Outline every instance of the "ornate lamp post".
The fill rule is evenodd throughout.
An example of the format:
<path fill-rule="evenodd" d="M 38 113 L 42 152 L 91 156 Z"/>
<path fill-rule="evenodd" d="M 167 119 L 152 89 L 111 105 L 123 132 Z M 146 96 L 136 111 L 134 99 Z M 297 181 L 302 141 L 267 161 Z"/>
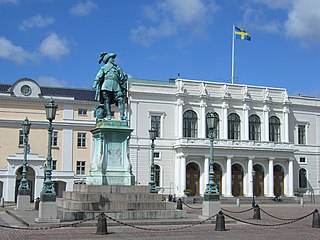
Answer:
<path fill-rule="evenodd" d="M 52 169 L 52 133 L 53 131 L 52 122 L 55 118 L 56 112 L 58 105 L 54 103 L 54 101 L 51 97 L 51 99 L 45 106 L 46 113 L 46 117 L 49 121 L 48 130 L 48 152 L 46 162 L 45 177 L 44 184 L 42 190 L 40 194 L 40 199 L 45 202 L 48 201 L 55 201 L 56 199 L 56 193 L 51 179 Z"/>
<path fill-rule="evenodd" d="M 151 158 L 150 175 L 150 180 L 149 185 L 150 189 L 150 193 L 158 193 L 157 189 L 156 188 L 155 177 L 154 160 L 154 150 L 155 146 L 154 141 L 156 139 L 157 129 L 156 131 L 153 127 L 150 131 L 149 129 L 149 135 L 152 142 L 151 143 Z"/>
<path fill-rule="evenodd" d="M 214 131 L 217 125 L 217 118 L 213 113 L 209 115 L 208 115 L 206 121 L 207 119 L 207 126 L 209 130 L 210 148 L 210 152 L 209 171 L 209 181 L 206 187 L 204 195 L 204 200 L 207 201 L 212 201 L 219 200 L 219 192 L 217 186 L 214 182 L 214 171 L 213 167 L 214 165 L 213 146 L 213 141 L 215 136 L 215 131 Z"/>
<path fill-rule="evenodd" d="M 30 130 L 31 123 L 29 121 L 27 117 L 22 124 L 23 135 L 24 147 L 24 157 L 23 164 L 22 177 L 18 190 L 18 195 L 25 195 L 29 196 L 30 194 L 30 190 L 27 179 L 27 160 L 28 142 L 28 137 Z"/>

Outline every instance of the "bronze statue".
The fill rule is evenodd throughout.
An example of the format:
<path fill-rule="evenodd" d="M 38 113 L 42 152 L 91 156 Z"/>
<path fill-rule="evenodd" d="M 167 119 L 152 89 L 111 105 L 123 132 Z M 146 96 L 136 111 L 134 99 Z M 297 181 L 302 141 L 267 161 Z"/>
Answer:
<path fill-rule="evenodd" d="M 100 54 L 99 63 L 103 62 L 105 64 L 101 68 L 97 74 L 95 79 L 93 83 L 93 87 L 96 91 L 95 100 L 101 103 L 95 108 L 94 113 L 97 120 L 100 120 L 106 117 L 109 120 L 111 120 L 111 104 L 115 104 L 119 108 L 120 116 L 121 120 L 126 120 L 125 111 L 125 98 L 127 89 L 127 85 L 128 75 L 113 61 L 116 57 L 116 53 L 107 53 L 105 52 Z"/>

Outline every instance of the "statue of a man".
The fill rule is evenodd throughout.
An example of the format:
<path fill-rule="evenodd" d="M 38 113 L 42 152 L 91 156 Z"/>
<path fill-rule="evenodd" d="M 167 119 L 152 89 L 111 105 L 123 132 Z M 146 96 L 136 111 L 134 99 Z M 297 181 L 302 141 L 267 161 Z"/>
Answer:
<path fill-rule="evenodd" d="M 118 105 L 121 120 L 126 120 L 125 111 L 125 104 L 124 100 L 126 95 L 127 88 L 127 84 L 128 76 L 114 61 L 116 57 L 116 53 L 104 53 L 106 52 L 100 54 L 99 65 L 102 61 L 105 64 L 101 68 L 97 74 L 95 79 L 93 83 L 93 87 L 96 91 L 95 100 L 100 102 L 100 104 L 95 110 L 95 116 L 99 121 L 105 117 L 109 120 L 111 120 L 111 104 L 115 103 L 117 107 Z"/>

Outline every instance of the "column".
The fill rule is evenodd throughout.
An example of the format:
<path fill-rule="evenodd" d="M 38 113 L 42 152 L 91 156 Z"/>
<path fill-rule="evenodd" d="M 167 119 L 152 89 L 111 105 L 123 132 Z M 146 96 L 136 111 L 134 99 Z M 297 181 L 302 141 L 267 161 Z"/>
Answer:
<path fill-rule="evenodd" d="M 290 112 L 289 108 L 285 106 L 283 109 L 284 122 L 283 133 L 283 140 L 281 141 L 285 142 L 289 142 L 289 114 Z"/>
<path fill-rule="evenodd" d="M 200 125 L 200 133 L 199 137 L 202 138 L 206 138 L 206 102 L 203 100 L 201 100 L 200 105 L 200 122 L 201 120 Z"/>
<path fill-rule="evenodd" d="M 264 135 L 262 139 L 264 140 L 262 141 L 269 141 L 269 112 L 270 110 L 268 105 L 264 105 L 263 109 L 264 117 L 264 123 L 263 121 L 264 127 Z"/>
<path fill-rule="evenodd" d="M 204 191 L 208 183 L 209 175 L 209 156 L 205 156 L 204 163 L 204 181 L 203 194 L 204 192 Z"/>
<path fill-rule="evenodd" d="M 288 197 L 292 197 L 294 196 L 293 189 L 293 177 L 294 179 L 293 172 L 293 158 L 290 158 L 288 164 L 288 188 L 287 195 Z"/>
<path fill-rule="evenodd" d="M 248 190 L 247 195 L 248 197 L 252 197 L 253 195 L 253 177 L 252 173 L 253 169 L 253 159 L 250 157 L 248 160 L 248 168 L 247 166 L 248 172 L 248 177 L 247 182 L 248 188 L 247 188 Z"/>
<path fill-rule="evenodd" d="M 244 133 L 243 136 L 243 140 L 249 140 L 249 114 L 250 106 L 245 103 L 243 106 L 243 125 L 244 123 L 243 129 Z"/>
<path fill-rule="evenodd" d="M 223 132 L 222 137 L 222 139 L 228 139 L 228 109 L 229 107 L 227 102 L 226 104 L 225 100 L 222 104 L 222 134 Z"/>
<path fill-rule="evenodd" d="M 268 190 L 267 197 L 274 197 L 274 178 L 273 165 L 274 159 L 272 158 L 269 159 L 268 170 Z"/>
<path fill-rule="evenodd" d="M 73 130 L 71 129 L 63 129 L 62 132 L 62 147 L 63 145 L 62 152 L 62 169 L 65 171 L 72 171 L 73 167 L 72 165 L 73 153 Z"/>
<path fill-rule="evenodd" d="M 232 157 L 229 157 L 228 155 L 227 159 L 226 176 L 227 176 L 226 179 L 226 192 L 225 196 L 228 197 L 232 197 L 232 170 L 231 163 Z"/>
<path fill-rule="evenodd" d="M 178 118 L 177 125 L 178 133 L 177 131 L 177 136 L 178 138 L 182 138 L 183 136 L 183 107 L 184 103 L 182 99 L 178 98 L 180 99 L 177 99 Z"/>
<path fill-rule="evenodd" d="M 174 186 L 174 190 L 173 192 L 178 196 L 180 196 L 181 189 L 180 182 L 181 176 L 180 178 L 181 170 L 180 172 L 181 167 L 181 163 L 180 158 L 181 154 L 177 154 L 175 160 L 175 182 L 173 188 Z"/>
<path fill-rule="evenodd" d="M 186 188 L 186 159 L 184 155 L 181 155 L 180 160 L 180 172 L 181 170 L 180 177 L 180 185 L 181 187 L 180 192 L 180 196 L 183 196 L 184 195 L 184 191 Z"/>

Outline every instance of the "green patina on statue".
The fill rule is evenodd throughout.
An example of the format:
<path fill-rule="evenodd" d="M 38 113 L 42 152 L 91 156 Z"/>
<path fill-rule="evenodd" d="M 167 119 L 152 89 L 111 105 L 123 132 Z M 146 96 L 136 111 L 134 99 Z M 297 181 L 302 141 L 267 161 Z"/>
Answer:
<path fill-rule="evenodd" d="M 103 120 L 106 116 L 108 120 L 111 120 L 111 105 L 114 104 L 119 108 L 120 116 L 121 120 L 127 120 L 125 113 L 125 98 L 127 90 L 127 85 L 128 75 L 113 61 L 116 57 L 116 53 L 108 53 L 104 52 L 100 54 L 99 63 L 103 62 L 105 66 L 102 66 L 97 74 L 95 79 L 93 83 L 93 87 L 96 91 L 95 100 L 100 103 L 94 110 L 94 114 L 97 120 Z"/>

